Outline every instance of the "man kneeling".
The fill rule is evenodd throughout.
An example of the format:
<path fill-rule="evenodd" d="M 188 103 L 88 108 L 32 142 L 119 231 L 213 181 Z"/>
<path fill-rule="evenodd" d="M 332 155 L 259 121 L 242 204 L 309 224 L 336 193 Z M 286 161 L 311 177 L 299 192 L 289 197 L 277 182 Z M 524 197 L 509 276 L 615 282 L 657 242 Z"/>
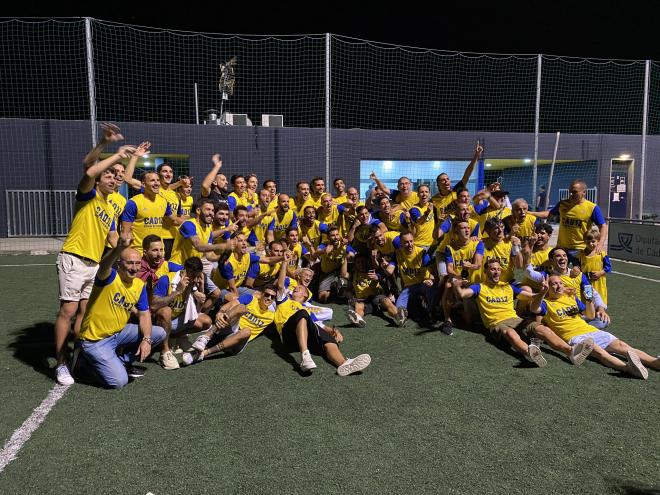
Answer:
<path fill-rule="evenodd" d="M 82 353 L 80 357 L 91 365 L 92 369 L 109 388 L 120 388 L 126 385 L 129 377 L 136 378 L 143 376 L 142 370 L 130 366 L 136 358 L 143 362 L 149 355 L 153 347 L 158 346 L 165 338 L 166 334 L 163 328 L 152 325 L 145 282 L 136 277 L 141 265 L 141 257 L 138 251 L 126 248 L 131 244 L 130 234 L 121 238 L 117 246 L 101 260 L 83 322 L 80 336 Z M 128 322 L 134 307 L 138 309 L 139 325 Z M 111 266 L 120 257 L 116 270 Z M 75 361 L 71 367 L 76 368 Z"/>

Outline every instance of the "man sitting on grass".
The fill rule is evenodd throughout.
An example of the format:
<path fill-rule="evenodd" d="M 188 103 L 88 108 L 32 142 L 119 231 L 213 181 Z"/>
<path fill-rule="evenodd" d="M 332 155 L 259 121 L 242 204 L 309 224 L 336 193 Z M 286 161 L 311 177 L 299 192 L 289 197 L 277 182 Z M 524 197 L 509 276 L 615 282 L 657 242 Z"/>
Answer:
<path fill-rule="evenodd" d="M 586 312 L 588 318 L 593 319 L 595 311 L 593 300 L 588 297 L 585 304 L 572 292 L 568 291 L 563 282 L 562 277 L 554 274 L 542 282 L 541 293 L 547 294 L 544 301 L 538 300 L 532 301 L 530 308 L 532 312 L 542 315 L 544 323 L 560 337 L 570 345 L 575 345 L 590 339 L 595 342 L 592 354 L 603 365 L 639 378 L 648 379 L 648 371 L 645 365 L 660 372 L 660 358 L 652 356 L 640 350 L 636 349 L 609 333 L 602 330 L 597 330 L 581 318 L 581 312 Z M 627 363 L 613 355 L 627 356 Z"/>
<path fill-rule="evenodd" d="M 498 259 L 494 258 L 484 261 L 484 272 L 485 280 L 481 283 L 471 285 L 467 287 L 462 287 L 462 279 L 453 280 L 453 287 L 458 297 L 465 299 L 475 297 L 484 326 L 488 331 L 498 337 L 503 337 L 513 348 L 539 367 L 545 367 L 547 363 L 540 350 L 536 345 L 528 344 L 522 340 L 519 333 L 530 338 L 534 333 L 534 329 L 539 325 L 536 321 L 519 318 L 514 309 L 514 298 L 522 291 L 517 287 L 507 282 L 500 281 L 502 268 Z"/>

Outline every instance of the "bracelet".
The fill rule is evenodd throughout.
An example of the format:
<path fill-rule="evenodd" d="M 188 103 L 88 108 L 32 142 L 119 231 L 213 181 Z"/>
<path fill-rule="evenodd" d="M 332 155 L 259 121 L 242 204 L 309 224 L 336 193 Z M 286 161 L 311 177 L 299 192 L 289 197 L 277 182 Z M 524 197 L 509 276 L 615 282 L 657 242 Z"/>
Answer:
<path fill-rule="evenodd" d="M 152 345 L 153 341 L 151 337 L 143 337 L 142 342 L 145 342 L 149 344 L 150 345 Z"/>

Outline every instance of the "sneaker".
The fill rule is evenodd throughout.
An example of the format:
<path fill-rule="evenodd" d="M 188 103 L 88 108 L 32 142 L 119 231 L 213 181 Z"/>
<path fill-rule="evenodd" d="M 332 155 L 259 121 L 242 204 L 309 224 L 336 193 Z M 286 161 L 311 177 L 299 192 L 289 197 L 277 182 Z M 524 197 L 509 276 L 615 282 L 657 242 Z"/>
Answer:
<path fill-rule="evenodd" d="M 205 350 L 208 343 L 210 339 L 210 337 L 205 334 L 203 334 L 198 337 L 192 345 L 192 348 L 200 352 L 200 353 L 204 350 Z"/>
<path fill-rule="evenodd" d="M 163 369 L 168 370 L 172 370 L 179 369 L 180 366 L 177 360 L 172 351 L 168 351 L 161 354 L 159 362 Z"/>
<path fill-rule="evenodd" d="M 542 368 L 547 366 L 547 362 L 543 356 L 539 347 L 533 344 L 528 345 L 528 349 L 526 357 L 530 362 L 534 362 L 538 367 Z"/>
<path fill-rule="evenodd" d="M 361 328 L 367 327 L 366 326 L 366 322 L 363 318 L 363 317 L 358 314 L 357 317 L 357 325 Z"/>
<path fill-rule="evenodd" d="M 402 327 L 406 324 L 408 317 L 408 313 L 406 308 L 399 308 L 397 312 L 397 316 L 395 317 L 395 321 L 398 327 Z"/>
<path fill-rule="evenodd" d="M 183 364 L 187 365 L 191 365 L 204 359 L 203 353 L 197 350 L 192 351 L 183 353 L 182 360 Z"/>
<path fill-rule="evenodd" d="M 66 364 L 62 364 L 56 367 L 56 379 L 57 383 L 61 385 L 68 386 L 73 385 L 75 382 Z"/>
<path fill-rule="evenodd" d="M 648 377 L 648 371 L 643 365 L 639 357 L 636 352 L 630 350 L 626 353 L 627 355 L 628 361 L 626 365 L 626 371 L 633 376 L 646 380 Z"/>
<path fill-rule="evenodd" d="M 347 316 L 349 320 L 352 324 L 357 326 L 358 324 L 358 320 L 359 316 L 356 311 L 352 309 L 348 309 L 347 312 Z"/>
<path fill-rule="evenodd" d="M 368 367 L 371 361 L 371 358 L 369 354 L 361 354 L 355 358 L 349 359 L 337 368 L 337 374 L 340 376 L 347 376 L 352 374 L 363 370 Z"/>
<path fill-rule="evenodd" d="M 308 372 L 317 367 L 316 363 L 312 360 L 311 354 L 308 350 L 303 352 L 301 356 L 301 361 L 300 366 L 302 372 Z"/>
<path fill-rule="evenodd" d="M 192 345 L 190 341 L 186 335 L 180 334 L 173 339 L 174 341 L 172 346 L 174 349 L 173 354 L 181 354 L 184 352 L 188 352 L 193 349 Z"/>
<path fill-rule="evenodd" d="M 144 377 L 145 372 L 143 369 L 131 366 L 127 366 L 126 369 L 129 378 L 136 379 L 138 379 Z"/>
<path fill-rule="evenodd" d="M 444 334 L 448 336 L 452 336 L 454 328 L 452 322 L 450 321 L 447 321 L 443 322 L 440 328 L 441 332 Z"/>
<path fill-rule="evenodd" d="M 579 366 L 583 363 L 593 350 L 595 344 L 593 338 L 589 337 L 584 340 L 576 345 L 572 347 L 569 359 L 575 366 Z"/>

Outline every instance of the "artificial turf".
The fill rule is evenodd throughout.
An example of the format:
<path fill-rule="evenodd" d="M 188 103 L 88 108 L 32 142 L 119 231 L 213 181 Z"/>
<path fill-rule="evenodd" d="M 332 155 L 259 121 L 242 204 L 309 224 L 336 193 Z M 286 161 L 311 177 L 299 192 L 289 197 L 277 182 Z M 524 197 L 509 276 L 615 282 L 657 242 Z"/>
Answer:
<path fill-rule="evenodd" d="M 275 342 L 262 335 L 239 356 L 209 360 L 177 371 L 162 371 L 154 360 L 146 363 L 147 376 L 117 392 L 82 384 L 73 385 L 0 477 L 0 493 L 116 493 L 120 494 L 247 493 L 660 493 L 660 432 L 659 425 L 660 373 L 651 371 L 648 381 L 632 379 L 590 361 L 576 369 L 564 358 L 547 351 L 548 368 L 536 369 L 490 343 L 479 333 L 458 331 L 451 337 L 410 324 L 399 330 L 378 317 L 368 316 L 366 329 L 345 328 L 343 350 L 349 356 L 368 351 L 374 360 L 365 373 L 340 379 L 329 364 L 316 357 L 318 368 L 310 377 L 298 374 L 294 356 L 283 355 Z M 1 267 L 4 331 L 0 332 L 0 441 L 4 442 L 46 395 L 54 383 L 44 362 L 52 348 L 52 323 L 57 309 L 55 268 L 51 267 Z M 613 334 L 654 354 L 660 353 L 660 336 L 653 316 L 660 284 L 613 274 L 608 280 Z M 0 264 L 52 262 L 52 257 L 6 257 Z M 340 306 L 334 306 L 337 324 L 348 324 Z M 659 272 L 647 268 L 644 276 L 660 279 Z M 627 266 L 615 262 L 615 271 L 626 271 Z"/>

